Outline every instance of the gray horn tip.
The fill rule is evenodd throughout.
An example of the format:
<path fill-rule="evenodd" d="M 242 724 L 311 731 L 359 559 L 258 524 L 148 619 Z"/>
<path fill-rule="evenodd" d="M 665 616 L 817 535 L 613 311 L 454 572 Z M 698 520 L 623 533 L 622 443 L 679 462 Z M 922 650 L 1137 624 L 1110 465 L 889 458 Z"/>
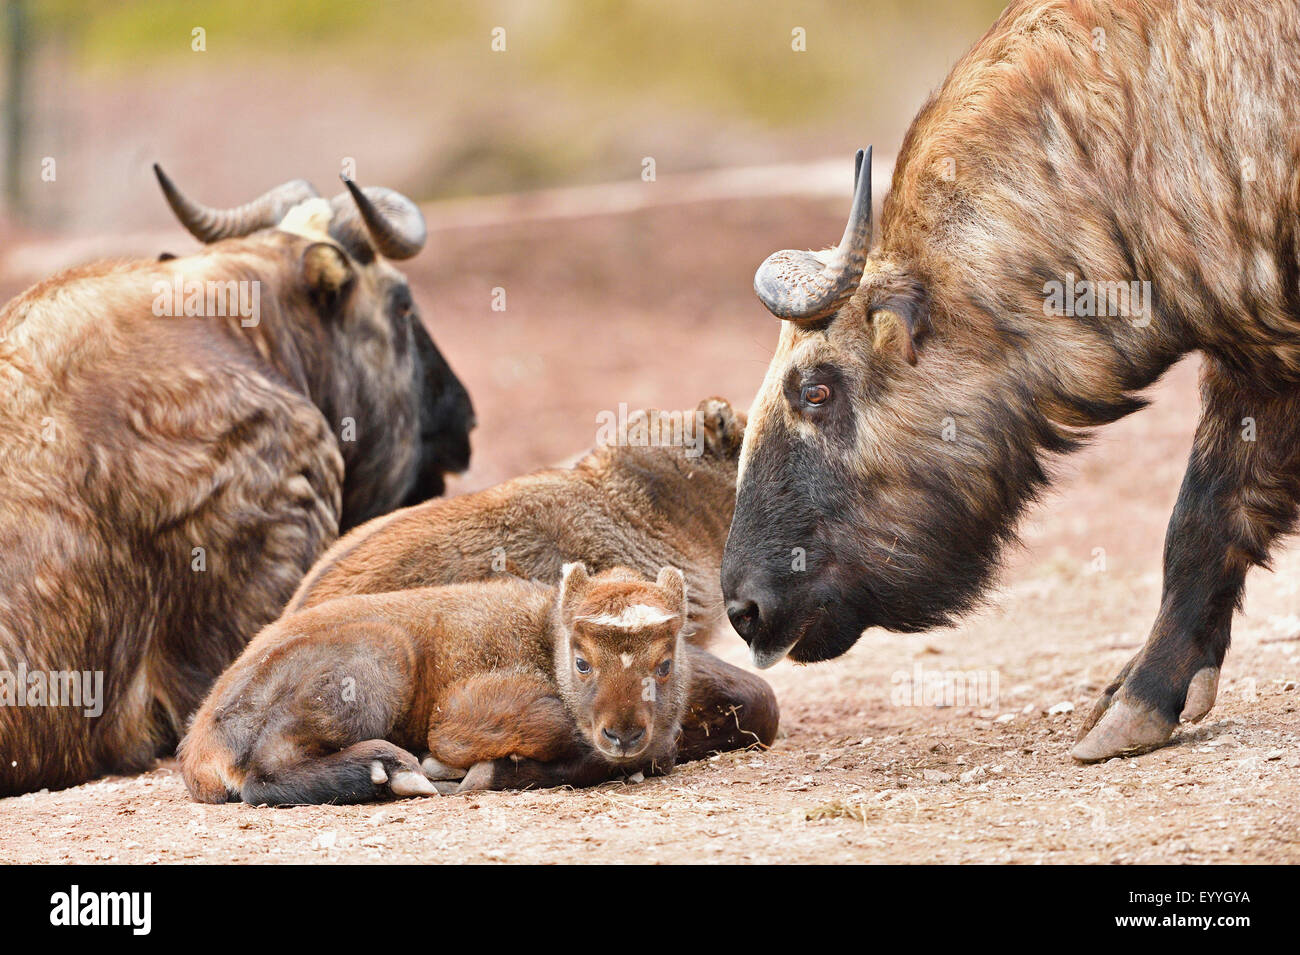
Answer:
<path fill-rule="evenodd" d="M 152 169 L 159 184 L 165 193 L 172 193 L 175 189 L 174 184 L 158 162 L 152 163 Z"/>

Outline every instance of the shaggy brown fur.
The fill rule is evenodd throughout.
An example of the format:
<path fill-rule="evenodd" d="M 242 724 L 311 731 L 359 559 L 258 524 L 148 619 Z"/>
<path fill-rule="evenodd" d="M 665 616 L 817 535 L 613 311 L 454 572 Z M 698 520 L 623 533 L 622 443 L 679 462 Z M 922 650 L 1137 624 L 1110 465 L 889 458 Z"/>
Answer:
<path fill-rule="evenodd" d="M 0 672 L 85 671 L 103 674 L 102 715 L 88 717 L 83 706 L 0 706 L 0 795 L 71 785 L 103 772 L 140 770 L 174 745 L 213 680 L 257 630 L 275 618 L 305 571 L 334 539 L 340 526 L 398 506 L 421 476 L 421 399 L 416 386 L 423 336 L 403 277 L 380 258 L 364 266 L 326 238 L 266 229 L 243 239 L 220 242 L 180 259 L 95 264 L 63 273 L 32 289 L 0 310 L 0 607 Z M 156 282 L 169 286 L 178 275 L 184 281 L 259 281 L 261 312 L 257 325 L 244 328 L 240 318 L 156 316 Z M 444 378 L 425 380 L 428 390 L 465 392 L 443 362 Z M 471 422 L 446 422 L 463 433 Z"/>
<path fill-rule="evenodd" d="M 374 593 L 482 579 L 506 572 L 555 584 L 563 564 L 580 560 L 596 571 L 623 564 L 650 575 L 666 564 L 682 568 L 687 578 L 693 627 L 702 639 L 723 618 L 718 570 L 734 506 L 736 467 L 744 432 L 744 419 L 723 399 L 710 397 L 696 406 L 704 436 L 700 454 L 693 457 L 685 446 L 665 444 L 655 446 L 603 445 L 568 468 L 547 468 L 476 493 L 429 501 L 370 522 L 341 538 L 308 573 L 286 610 L 303 609 L 344 594 Z"/>
<path fill-rule="evenodd" d="M 580 564 L 570 564 L 558 589 L 514 578 L 339 599 L 283 618 L 257 636 L 215 686 L 180 749 L 185 780 L 196 800 L 216 803 L 236 797 L 255 804 L 354 802 L 386 795 L 432 795 L 435 781 L 462 780 L 449 790 L 590 784 L 638 770 L 661 772 L 671 769 L 690 674 L 681 634 L 687 619 L 682 573 L 665 567 L 654 582 L 619 568 L 591 578 Z M 421 764 L 413 753 L 429 753 Z"/>
<path fill-rule="evenodd" d="M 824 659 L 844 652 L 869 625 L 913 631 L 945 623 L 976 606 L 1023 509 L 1046 486 L 1046 459 L 1076 447 L 1083 432 L 1141 408 L 1139 393 L 1188 351 L 1204 354 L 1204 416 L 1166 544 L 1164 597 L 1151 640 L 1101 700 L 1075 756 L 1089 761 L 1157 745 L 1183 717 L 1198 720 L 1208 711 L 1247 567 L 1264 563 L 1273 540 L 1293 527 L 1299 490 L 1300 365 L 1300 6 L 1260 0 L 1035 0 L 1012 3 L 919 113 L 903 143 L 874 249 L 856 294 L 826 321 L 783 326 L 778 349 L 753 409 L 723 577 L 733 619 L 762 661 Z M 1061 308 L 1052 291 L 1070 283 L 1146 283 L 1149 308 Z M 790 569 L 794 548 L 807 551 L 803 568 Z"/>

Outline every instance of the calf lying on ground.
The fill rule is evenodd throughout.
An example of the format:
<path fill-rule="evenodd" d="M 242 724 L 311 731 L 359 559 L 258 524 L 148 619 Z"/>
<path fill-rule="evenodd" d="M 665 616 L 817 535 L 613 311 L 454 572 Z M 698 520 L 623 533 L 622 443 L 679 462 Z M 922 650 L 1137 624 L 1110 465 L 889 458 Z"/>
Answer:
<path fill-rule="evenodd" d="M 736 469 L 746 421 L 722 398 L 709 398 L 684 415 L 651 411 L 629 415 L 627 440 L 601 445 L 570 468 L 547 468 L 472 494 L 427 502 L 366 523 L 336 542 L 305 576 L 285 613 L 307 608 L 342 595 L 376 593 L 487 579 L 509 573 L 555 585 L 566 562 L 581 561 L 595 572 L 624 565 L 650 577 L 666 564 L 684 570 L 691 613 L 687 632 L 694 671 L 709 675 L 692 686 L 680 756 L 685 760 L 754 743 L 772 744 L 779 716 L 771 688 L 760 678 L 698 649 L 718 624 L 731 630 L 722 618 L 720 566 L 735 501 Z M 668 441 L 659 427 L 654 445 L 636 439 L 644 426 L 676 418 L 683 440 Z"/>
<path fill-rule="evenodd" d="M 636 771 L 663 772 L 672 767 L 689 684 L 707 674 L 692 674 L 682 634 L 686 620 L 686 589 L 681 571 L 665 566 L 653 582 L 623 568 L 590 577 L 581 564 L 569 564 L 558 588 L 514 578 L 339 599 L 283 618 L 260 633 L 214 687 L 180 748 L 184 777 L 195 800 L 277 804 L 363 801 L 386 795 L 431 795 L 442 791 L 588 785 Z"/>

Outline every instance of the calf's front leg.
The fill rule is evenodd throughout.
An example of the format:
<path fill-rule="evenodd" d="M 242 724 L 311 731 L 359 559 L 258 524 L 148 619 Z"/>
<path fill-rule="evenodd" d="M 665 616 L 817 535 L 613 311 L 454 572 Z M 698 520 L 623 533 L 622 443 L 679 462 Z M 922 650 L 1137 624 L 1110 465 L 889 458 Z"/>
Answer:
<path fill-rule="evenodd" d="M 1206 357 L 1201 384 L 1203 410 L 1188 467 L 1167 533 L 1164 556 L 1164 583 L 1160 608 L 1148 641 L 1104 692 L 1085 722 L 1071 756 L 1086 763 L 1146 751 L 1166 742 L 1181 719 L 1195 723 L 1207 714 L 1215 702 L 1220 670 L 1228 647 L 1233 613 L 1239 606 L 1246 573 L 1253 563 L 1266 566 L 1271 543 L 1294 526 L 1300 490 L 1300 397 L 1263 393 L 1239 383 L 1212 358 Z"/>
<path fill-rule="evenodd" d="M 505 757 L 478 762 L 471 768 L 455 791 L 461 793 L 490 790 L 519 790 L 565 786 L 584 787 L 598 784 L 620 776 L 620 772 L 593 751 L 579 752 L 560 760 L 544 761 L 528 758 Z M 672 769 L 667 765 L 663 770 Z"/>
<path fill-rule="evenodd" d="M 512 755 L 546 762 L 566 758 L 576 750 L 576 731 L 571 717 L 551 682 L 540 674 L 521 670 L 504 670 L 472 676 L 451 690 L 430 721 L 428 739 L 430 757 L 423 762 L 426 774 L 442 780 L 454 779 L 476 764 Z"/>

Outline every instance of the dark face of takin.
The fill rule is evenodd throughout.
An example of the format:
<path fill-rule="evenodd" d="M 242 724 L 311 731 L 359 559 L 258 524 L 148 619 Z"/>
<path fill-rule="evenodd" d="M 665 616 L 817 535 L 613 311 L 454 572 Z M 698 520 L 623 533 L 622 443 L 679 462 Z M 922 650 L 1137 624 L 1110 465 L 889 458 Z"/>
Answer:
<path fill-rule="evenodd" d="M 555 666 L 558 685 L 579 731 L 604 758 L 615 764 L 641 764 L 657 756 L 662 757 L 674 747 L 685 698 L 685 660 L 681 653 L 681 634 L 686 618 L 685 586 L 680 571 L 664 567 L 654 584 L 628 571 L 614 570 L 590 578 L 581 564 L 568 564 L 560 589 Z"/>
<path fill-rule="evenodd" d="M 419 440 L 420 454 L 411 486 L 401 506 L 413 505 L 445 493 L 444 473 L 461 473 L 468 468 L 470 459 L 469 435 L 476 423 L 474 409 L 467 391 L 435 344 L 421 320 L 411 322 L 416 356 L 414 389 L 418 398 L 420 423 Z"/>
<path fill-rule="evenodd" d="M 291 380 L 304 386 L 334 432 L 345 468 L 339 531 L 404 505 L 417 503 L 444 490 L 443 474 L 465 470 L 469 460 L 469 433 L 476 421 L 468 394 L 424 328 L 405 277 L 390 262 L 414 258 L 426 244 L 427 230 L 422 213 L 411 199 L 384 187 L 362 187 L 344 174 L 345 191 L 327 201 L 305 180 L 291 180 L 240 206 L 224 209 L 205 206 L 186 196 L 157 164 L 154 169 L 165 199 L 183 226 L 194 236 L 226 257 L 270 258 L 288 267 L 276 269 L 269 305 L 280 313 L 270 326 L 248 334 L 261 337 L 257 346 Z"/>
<path fill-rule="evenodd" d="M 405 277 L 383 259 L 360 262 L 331 242 L 318 242 L 304 253 L 304 269 L 315 304 L 327 315 L 326 328 L 331 332 L 335 380 L 338 384 L 328 413 L 346 463 L 341 531 L 398 507 L 420 502 L 444 492 L 444 474 L 465 471 L 470 457 L 469 434 L 476 422 L 470 397 L 426 330 Z"/>
<path fill-rule="evenodd" d="M 723 561 L 722 580 L 729 616 L 761 668 L 787 656 L 804 663 L 844 654 L 868 626 L 914 632 L 947 623 L 977 602 L 1025 499 L 1044 479 L 1034 448 L 1055 440 L 1037 417 L 1016 412 L 1015 383 L 993 355 L 931 330 L 933 303 L 925 301 L 918 286 L 895 269 L 868 263 L 861 289 L 829 318 L 813 325 L 784 321 L 779 346 L 751 411 L 742 456 L 736 509 Z"/>

